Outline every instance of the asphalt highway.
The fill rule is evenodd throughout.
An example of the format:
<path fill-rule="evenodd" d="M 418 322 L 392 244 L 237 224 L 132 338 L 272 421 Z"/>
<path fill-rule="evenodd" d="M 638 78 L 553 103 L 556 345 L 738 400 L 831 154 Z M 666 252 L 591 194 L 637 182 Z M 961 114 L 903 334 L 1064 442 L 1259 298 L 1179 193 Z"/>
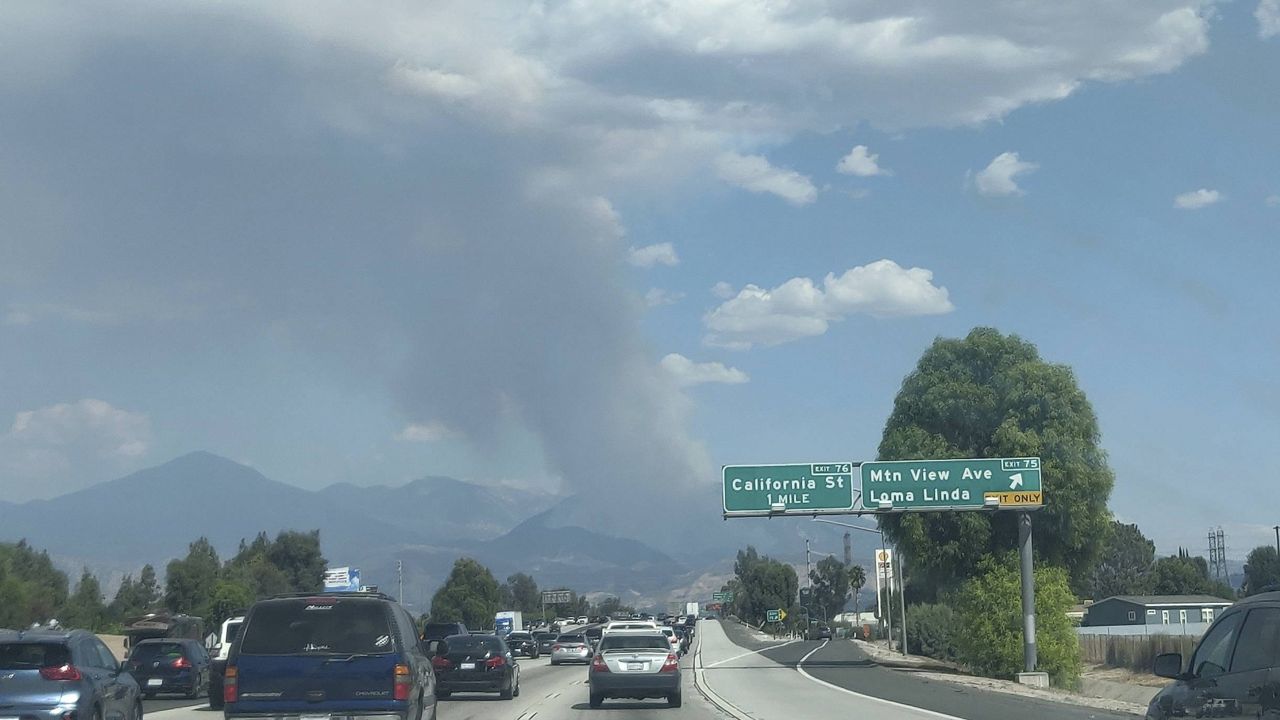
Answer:
<path fill-rule="evenodd" d="M 495 696 L 459 694 L 438 703 L 438 720 L 623 720 L 827 720 L 850 717 L 886 720 L 1096 720 L 1129 717 L 1071 705 L 978 690 L 923 678 L 916 673 L 878 666 L 849 641 L 771 643 L 759 642 L 741 625 L 703 620 L 699 625 L 694 650 L 682 660 L 683 707 L 669 709 L 664 700 L 630 701 L 608 699 L 600 710 L 589 709 L 586 666 L 549 666 L 549 658 L 519 660 L 521 671 L 521 696 L 504 702 Z M 155 708 L 155 701 L 147 705 L 147 715 L 158 720 L 220 720 L 221 714 L 204 706 Z"/>

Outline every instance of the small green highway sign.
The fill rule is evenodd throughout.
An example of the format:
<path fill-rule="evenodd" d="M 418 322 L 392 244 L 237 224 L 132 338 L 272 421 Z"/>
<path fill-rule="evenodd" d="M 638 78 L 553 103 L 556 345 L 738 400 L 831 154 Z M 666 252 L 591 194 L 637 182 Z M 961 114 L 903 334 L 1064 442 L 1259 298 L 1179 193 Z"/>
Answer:
<path fill-rule="evenodd" d="M 895 511 L 1000 508 L 1036 508 L 1043 504 L 1040 459 L 1035 457 L 947 460 L 919 460 L 864 462 L 860 468 L 862 506 L 869 511 Z"/>
<path fill-rule="evenodd" d="M 766 610 L 766 622 L 774 623 L 783 621 L 788 616 L 784 609 L 777 609 L 775 610 Z"/>
<path fill-rule="evenodd" d="M 725 515 L 757 515 L 808 514 L 820 511 L 848 511 L 854 509 L 857 466 L 849 462 L 771 465 L 730 465 L 723 468 L 723 507 Z"/>
<path fill-rule="evenodd" d="M 733 591 L 727 591 L 723 592 L 716 592 L 712 594 L 712 598 L 713 602 L 733 602 L 735 595 Z"/>

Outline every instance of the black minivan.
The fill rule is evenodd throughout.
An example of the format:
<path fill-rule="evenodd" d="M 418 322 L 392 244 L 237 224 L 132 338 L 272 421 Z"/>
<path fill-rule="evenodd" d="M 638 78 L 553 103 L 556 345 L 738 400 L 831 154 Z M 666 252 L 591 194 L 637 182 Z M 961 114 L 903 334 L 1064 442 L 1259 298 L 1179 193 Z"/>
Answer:
<path fill-rule="evenodd" d="M 380 593 L 321 593 L 285 595 L 257 602 L 247 613 L 244 625 L 228 659 L 224 675 L 224 705 L 226 720 L 298 716 L 359 717 L 363 720 L 433 720 L 437 714 L 434 671 L 409 613 L 391 598 Z"/>
<path fill-rule="evenodd" d="M 1217 718 L 1263 718 L 1280 717 L 1280 592 L 1267 592 L 1247 598 L 1224 610 L 1202 638 L 1187 665 L 1179 652 L 1156 656 L 1153 674 L 1178 681 L 1159 692 L 1149 705 L 1146 716 L 1150 720 L 1161 720 L 1174 717 Z"/>

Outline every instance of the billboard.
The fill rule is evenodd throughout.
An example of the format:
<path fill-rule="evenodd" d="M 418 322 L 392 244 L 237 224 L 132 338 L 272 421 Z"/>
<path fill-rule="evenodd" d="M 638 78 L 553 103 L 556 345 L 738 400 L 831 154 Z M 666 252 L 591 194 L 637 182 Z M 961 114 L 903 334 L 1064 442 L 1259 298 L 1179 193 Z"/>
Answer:
<path fill-rule="evenodd" d="M 328 592 L 357 592 L 361 590 L 360 569 L 347 567 L 327 568 L 324 574 L 324 590 Z"/>

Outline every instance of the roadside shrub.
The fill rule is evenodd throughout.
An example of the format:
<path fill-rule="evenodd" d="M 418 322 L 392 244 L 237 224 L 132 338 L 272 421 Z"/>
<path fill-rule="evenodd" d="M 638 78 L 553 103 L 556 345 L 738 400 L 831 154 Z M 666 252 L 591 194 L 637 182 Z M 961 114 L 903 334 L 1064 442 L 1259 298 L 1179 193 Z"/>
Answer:
<path fill-rule="evenodd" d="M 957 595 L 957 614 L 964 630 L 955 637 L 960 661 L 979 674 L 994 677 L 1011 678 L 1023 669 L 1023 637 L 1019 570 L 1015 552 L 998 559 L 986 558 L 979 565 L 979 574 L 965 583 Z M 1067 612 L 1074 603 L 1066 571 L 1061 568 L 1042 567 L 1035 570 L 1038 670 L 1048 672 L 1055 686 L 1069 688 L 1076 686 L 1080 671 L 1080 644 Z"/>
<path fill-rule="evenodd" d="M 949 605 L 931 604 L 921 604 L 908 607 L 907 620 L 908 648 L 910 653 L 953 662 L 958 659 L 959 653 L 955 639 L 958 621 L 955 611 Z"/>

